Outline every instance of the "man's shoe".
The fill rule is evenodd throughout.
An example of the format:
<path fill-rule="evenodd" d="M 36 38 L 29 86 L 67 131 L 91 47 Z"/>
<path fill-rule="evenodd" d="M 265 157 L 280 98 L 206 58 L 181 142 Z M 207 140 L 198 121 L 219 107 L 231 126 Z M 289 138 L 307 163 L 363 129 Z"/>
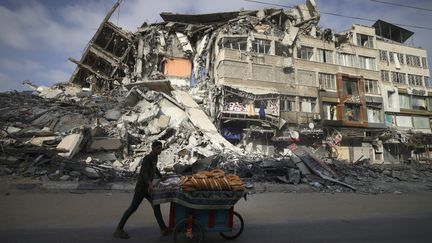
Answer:
<path fill-rule="evenodd" d="M 122 229 L 117 229 L 113 234 L 113 235 L 115 238 L 124 239 L 128 239 L 130 238 L 129 234 Z"/>

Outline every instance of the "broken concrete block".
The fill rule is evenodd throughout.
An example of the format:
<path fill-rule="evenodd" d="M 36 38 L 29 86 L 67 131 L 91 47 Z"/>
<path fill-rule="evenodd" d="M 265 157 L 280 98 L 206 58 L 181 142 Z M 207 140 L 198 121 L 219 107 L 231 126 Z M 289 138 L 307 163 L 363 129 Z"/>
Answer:
<path fill-rule="evenodd" d="M 56 142 L 57 141 L 57 137 L 55 136 L 50 136 L 46 137 L 35 137 L 30 140 L 30 144 L 37 146 L 43 146 L 45 144 L 52 144 Z"/>
<path fill-rule="evenodd" d="M 90 151 L 103 150 L 119 150 L 122 145 L 121 139 L 120 138 L 100 137 L 93 137 L 92 140 L 92 142 L 89 149 Z"/>
<path fill-rule="evenodd" d="M 113 167 L 118 168 L 119 168 L 119 169 L 123 167 L 123 162 L 122 164 L 119 160 L 115 160 L 112 165 Z"/>
<path fill-rule="evenodd" d="M 118 121 L 116 120 L 120 119 L 121 115 L 122 115 L 120 110 L 116 108 L 112 109 L 111 109 L 106 112 L 104 117 L 108 120 L 111 121 Z"/>
<path fill-rule="evenodd" d="M 39 86 L 37 89 L 38 92 L 39 90 L 39 96 L 50 99 L 56 98 L 59 95 L 63 93 L 63 91 L 59 89 L 53 89 L 49 87 L 43 86 Z"/>
<path fill-rule="evenodd" d="M 81 91 L 76 94 L 76 97 L 81 98 L 85 97 L 89 97 L 92 96 L 93 93 L 91 89 L 89 88 L 82 88 Z"/>
<path fill-rule="evenodd" d="M 113 161 L 117 160 L 117 158 L 114 153 L 110 152 L 99 152 L 95 153 L 92 153 L 91 156 L 92 160 L 95 161 L 101 162 L 108 161 Z"/>
<path fill-rule="evenodd" d="M 14 126 L 9 126 L 9 128 L 8 126 L 6 130 L 9 134 L 13 134 L 18 132 L 22 130 L 21 128 L 13 127 Z"/>
<path fill-rule="evenodd" d="M 90 167 L 86 167 L 84 171 L 83 172 L 87 177 L 91 179 L 95 179 L 99 178 L 99 174 L 98 173 L 95 169 Z"/>
<path fill-rule="evenodd" d="M 76 96 L 77 94 L 77 93 L 81 92 L 81 88 L 72 86 L 69 86 L 65 87 L 65 89 L 64 93 L 67 95 L 72 96 Z"/>
<path fill-rule="evenodd" d="M 132 123 L 138 122 L 137 121 L 139 117 L 139 114 L 132 113 L 130 114 L 123 114 L 120 119 L 120 121 L 126 121 Z"/>
<path fill-rule="evenodd" d="M 135 172 L 138 166 L 140 166 L 141 160 L 141 158 L 135 158 L 134 161 L 129 164 L 129 170 L 133 172 Z"/>
<path fill-rule="evenodd" d="M 87 163 L 91 163 L 93 159 L 92 160 L 92 156 L 91 158 L 90 156 L 86 158 L 85 162 Z"/>
<path fill-rule="evenodd" d="M 68 175 L 64 175 L 60 177 L 59 180 L 62 181 L 66 181 L 70 179 L 72 177 Z"/>
<path fill-rule="evenodd" d="M 158 120 L 158 126 L 163 130 L 167 128 L 169 124 L 170 120 L 170 116 L 162 115 L 161 115 Z"/>
<path fill-rule="evenodd" d="M 157 119 L 155 119 L 151 121 L 148 125 L 146 129 L 147 133 L 151 135 L 157 134 L 161 132 L 161 130 L 158 124 L 159 122 L 159 120 Z"/>
<path fill-rule="evenodd" d="M 66 150 L 69 152 L 63 153 L 58 153 L 59 157 L 60 156 L 68 158 L 71 158 L 79 151 L 80 145 L 83 139 L 83 135 L 81 134 L 71 134 L 62 139 L 62 141 L 58 144 L 56 148 L 59 150 Z"/>

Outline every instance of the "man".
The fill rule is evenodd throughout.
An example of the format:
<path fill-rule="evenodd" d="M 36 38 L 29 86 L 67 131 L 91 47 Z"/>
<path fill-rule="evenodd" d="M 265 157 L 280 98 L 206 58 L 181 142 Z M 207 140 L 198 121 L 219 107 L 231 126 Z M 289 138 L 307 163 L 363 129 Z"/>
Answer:
<path fill-rule="evenodd" d="M 152 188 L 152 181 L 155 173 L 162 179 L 164 179 L 157 167 L 157 161 L 160 154 L 162 150 L 162 144 L 159 140 L 152 143 L 152 151 L 146 156 L 142 159 L 140 172 L 138 178 L 138 180 L 136 184 L 134 196 L 130 205 L 123 215 L 114 233 L 114 237 L 118 238 L 127 239 L 131 237 L 123 230 L 124 226 L 129 217 L 135 212 L 144 198 L 146 198 L 151 204 L 152 200 L 151 198 Z M 160 209 L 160 205 L 152 205 L 154 212 L 154 214 L 163 235 L 168 235 L 168 230 L 163 219 Z"/>

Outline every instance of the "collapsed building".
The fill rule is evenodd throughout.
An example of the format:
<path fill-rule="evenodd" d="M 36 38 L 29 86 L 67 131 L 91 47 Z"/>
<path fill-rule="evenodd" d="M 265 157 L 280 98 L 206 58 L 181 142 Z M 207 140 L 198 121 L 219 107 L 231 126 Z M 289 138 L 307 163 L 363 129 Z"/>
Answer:
<path fill-rule="evenodd" d="M 373 162 L 387 162 L 396 163 L 411 158 L 430 159 L 432 99 L 426 50 L 403 44 L 414 33 L 379 19 L 372 27 L 354 24 L 351 29 L 341 33 L 335 33 L 329 29 L 318 27 L 320 13 L 314 1 L 307 1 L 291 9 L 267 9 L 193 15 L 166 13 L 160 13 L 164 22 L 149 24 L 145 23 L 134 33 L 126 32 L 108 21 L 115 8 L 108 14 L 91 41 L 80 61 L 72 60 L 78 65 L 69 82 L 101 90 L 109 90 L 121 85 L 135 87 L 146 83 L 161 86 L 165 83 L 190 92 L 226 139 L 247 151 L 259 151 L 267 155 L 272 155 L 283 150 L 289 143 L 296 142 L 301 144 L 327 147 L 330 156 L 354 162 L 360 159 L 369 159 Z"/>
<path fill-rule="evenodd" d="M 68 83 L 51 87 L 37 86 L 28 81 L 23 82 L 45 99 L 20 95 L 0 97 L 6 107 L 1 107 L 0 121 L 4 123 L 0 144 L 4 153 L 0 160 L 12 164 L 21 159 L 28 162 L 20 171 L 69 180 L 84 176 L 88 178 L 113 177 L 135 172 L 143 155 L 147 153 L 152 140 L 162 140 L 166 149 L 161 155 L 161 168 L 181 172 L 187 170 L 186 166 L 201 160 L 201 166 L 218 166 L 246 177 L 282 176 L 278 180 L 299 183 L 301 177 L 313 173 L 323 178 L 353 188 L 334 178 L 350 177 L 359 178 L 380 174 L 401 180 L 401 172 L 374 168 L 349 168 L 338 161 L 347 161 L 357 165 L 366 161 L 376 164 L 388 163 L 396 164 L 410 160 L 430 161 L 432 138 L 430 120 L 432 113 L 432 88 L 429 83 L 426 50 L 403 44 L 414 33 L 379 19 L 372 27 L 354 24 L 348 31 L 339 33 L 318 26 L 320 13 L 314 0 L 309 0 L 291 9 L 268 9 L 192 15 L 185 14 L 161 13 L 163 22 L 150 24 L 144 23 L 134 32 L 124 30 L 108 21 L 120 3 L 113 6 L 88 44 L 80 60 L 70 58 L 77 66 Z M 54 162 L 61 166 L 50 173 L 37 166 Z M 8 156 L 21 151 L 24 157 Z M 328 166 L 324 161 L 333 161 L 332 167 Z M 9 171 L 14 174 L 20 168 Z"/>

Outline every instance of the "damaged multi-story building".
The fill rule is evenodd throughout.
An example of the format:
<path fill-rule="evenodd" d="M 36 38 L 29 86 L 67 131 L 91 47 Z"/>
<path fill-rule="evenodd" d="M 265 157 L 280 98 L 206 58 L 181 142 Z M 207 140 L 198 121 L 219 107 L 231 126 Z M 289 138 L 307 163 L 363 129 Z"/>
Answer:
<path fill-rule="evenodd" d="M 71 59 L 78 66 L 71 77 L 70 82 L 101 92 L 120 86 L 140 86 L 168 93 L 174 88 L 189 91 L 226 139 L 246 151 L 257 151 L 269 155 L 282 151 L 293 142 L 324 149 L 331 156 L 353 162 L 362 159 L 369 159 L 373 162 L 397 162 L 411 158 L 430 159 L 432 100 L 432 88 L 430 84 L 426 50 L 410 46 L 404 43 L 415 33 L 381 20 L 370 26 L 354 24 L 349 30 L 339 33 L 318 26 L 320 13 L 314 0 L 308 0 L 304 3 L 289 9 L 266 9 L 192 15 L 186 14 L 161 13 L 163 22 L 151 24 L 145 23 L 134 33 L 123 30 L 108 21 L 118 4 L 112 8 L 93 37 L 80 61 Z"/>

